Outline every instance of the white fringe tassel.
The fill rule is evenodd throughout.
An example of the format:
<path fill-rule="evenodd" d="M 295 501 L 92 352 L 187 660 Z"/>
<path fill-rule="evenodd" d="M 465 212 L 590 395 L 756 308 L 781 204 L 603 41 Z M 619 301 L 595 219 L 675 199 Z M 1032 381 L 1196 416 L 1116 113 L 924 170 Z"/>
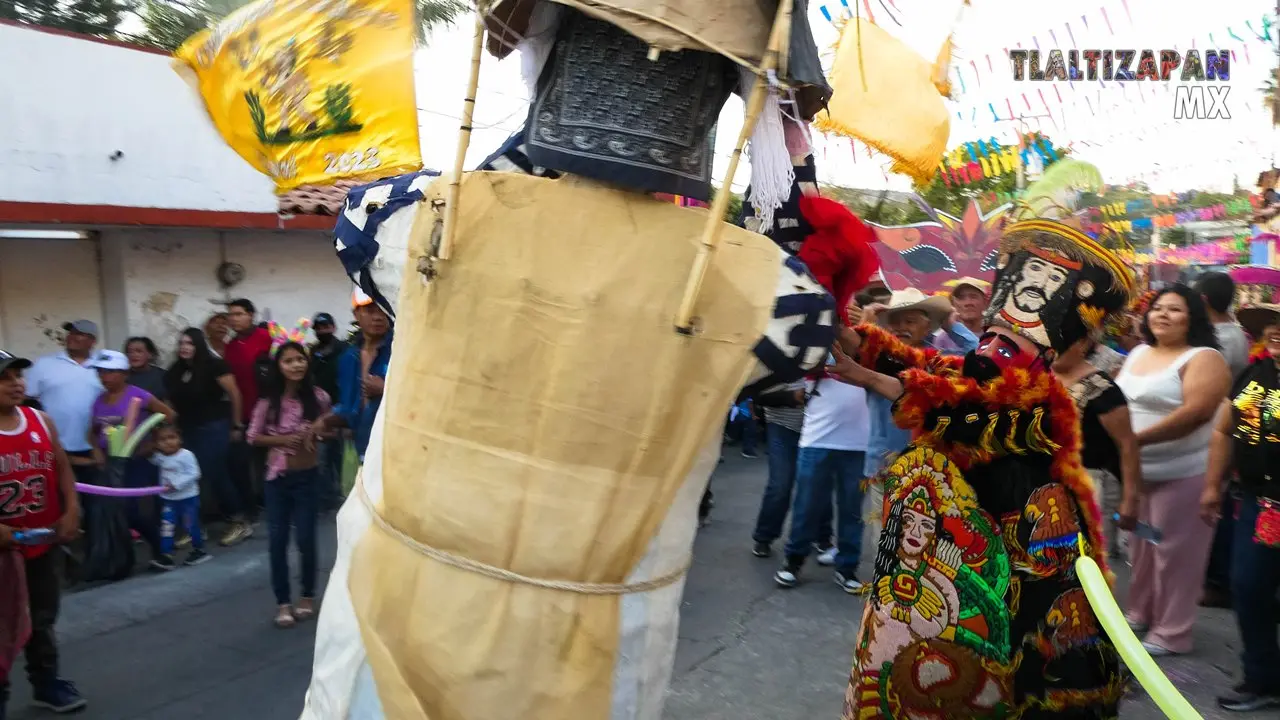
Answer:
<path fill-rule="evenodd" d="M 795 178 L 795 170 L 787 149 L 782 114 L 777 87 L 771 87 L 750 139 L 747 152 L 751 167 L 751 196 L 750 201 L 759 222 L 757 232 L 765 235 L 773 229 L 775 212 L 789 199 Z M 756 75 L 743 67 L 740 71 L 740 83 L 743 96 L 747 98 L 756 80 Z"/>
<path fill-rule="evenodd" d="M 522 77 L 526 86 L 530 102 L 534 100 L 539 76 L 554 46 L 556 32 L 559 23 L 562 6 L 554 2 L 539 2 L 531 13 L 526 36 L 515 46 L 520 53 Z"/>

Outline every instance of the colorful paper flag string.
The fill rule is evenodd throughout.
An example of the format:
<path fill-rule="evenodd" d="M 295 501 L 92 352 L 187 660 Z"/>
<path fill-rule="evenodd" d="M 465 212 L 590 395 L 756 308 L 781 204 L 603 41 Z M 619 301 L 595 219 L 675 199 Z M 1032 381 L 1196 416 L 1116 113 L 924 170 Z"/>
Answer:
<path fill-rule="evenodd" d="M 1108 28 L 1110 34 L 1114 35 L 1114 30 L 1111 23 L 1107 12 L 1105 7 L 1100 7 L 1099 9 L 1105 21 Z"/>

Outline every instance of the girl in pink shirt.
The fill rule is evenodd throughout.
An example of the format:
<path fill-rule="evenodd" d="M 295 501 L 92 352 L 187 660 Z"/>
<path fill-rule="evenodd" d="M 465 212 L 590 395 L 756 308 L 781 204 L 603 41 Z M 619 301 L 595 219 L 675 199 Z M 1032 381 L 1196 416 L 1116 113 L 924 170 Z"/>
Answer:
<path fill-rule="evenodd" d="M 287 342 L 276 347 L 263 395 L 255 404 L 247 436 L 249 444 L 268 449 L 265 491 L 272 585 L 278 605 L 275 624 L 285 629 L 314 616 L 317 544 L 316 531 L 320 485 L 316 442 L 330 409 L 330 398 L 324 391 L 314 386 L 307 351 L 299 343 Z M 292 605 L 288 572 L 288 547 L 291 526 L 297 529 L 297 544 L 301 559 L 301 596 L 296 607 Z"/>

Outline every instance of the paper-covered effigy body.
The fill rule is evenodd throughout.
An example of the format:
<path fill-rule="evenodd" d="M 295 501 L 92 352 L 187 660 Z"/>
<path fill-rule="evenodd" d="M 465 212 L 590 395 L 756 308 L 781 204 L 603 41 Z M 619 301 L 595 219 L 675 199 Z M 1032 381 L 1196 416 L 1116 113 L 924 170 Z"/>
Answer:
<path fill-rule="evenodd" d="M 752 354 L 758 345 L 795 372 L 820 361 L 832 336 L 833 301 L 766 237 L 728 226 L 698 303 L 698 332 L 688 337 L 671 327 L 706 214 L 572 177 L 555 180 L 505 173 L 466 174 L 453 254 L 429 282 L 420 271 L 439 237 L 447 182 L 419 174 L 376 184 L 349 199 L 348 220 L 362 227 L 373 251 L 339 232 L 339 253 L 384 281 L 403 267 L 389 385 L 357 488 L 339 515 L 339 551 L 320 619 L 314 674 L 303 719 L 429 718 L 433 720 L 485 720 L 492 718 L 659 718 L 674 654 L 679 605 L 696 525 L 696 504 L 717 461 L 722 416 L 744 385 L 770 372 Z"/>

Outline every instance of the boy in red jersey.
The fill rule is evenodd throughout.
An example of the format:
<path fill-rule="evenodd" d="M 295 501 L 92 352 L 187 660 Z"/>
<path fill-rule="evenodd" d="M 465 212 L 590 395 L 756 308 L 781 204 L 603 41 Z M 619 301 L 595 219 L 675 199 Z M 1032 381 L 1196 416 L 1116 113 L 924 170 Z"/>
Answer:
<path fill-rule="evenodd" d="M 58 677 L 58 655 L 54 629 L 60 602 L 59 554 L 48 543 L 28 545 L 17 542 L 16 532 L 47 527 L 55 532 L 54 541 L 66 543 L 74 539 L 79 532 L 80 512 L 74 474 L 53 424 L 43 412 L 23 406 L 26 388 L 21 372 L 32 363 L 0 350 L 0 551 L 18 550 L 24 556 L 32 634 L 25 647 L 27 673 L 33 687 L 33 704 L 61 713 L 76 711 L 87 704 L 71 683 Z M 0 678 L 0 720 L 5 718 L 9 690 L 7 678 Z"/>

